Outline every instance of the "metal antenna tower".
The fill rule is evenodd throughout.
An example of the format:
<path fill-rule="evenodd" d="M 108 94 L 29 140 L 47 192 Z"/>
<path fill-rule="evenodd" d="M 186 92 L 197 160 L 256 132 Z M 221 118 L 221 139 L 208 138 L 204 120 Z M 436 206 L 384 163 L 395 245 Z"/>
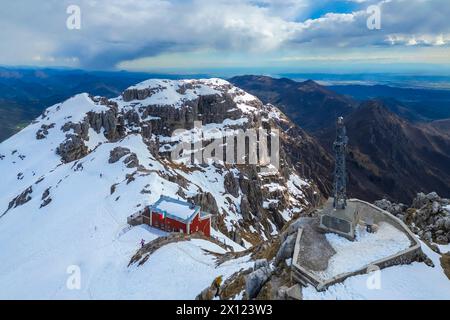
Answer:
<path fill-rule="evenodd" d="M 345 209 L 347 205 L 346 184 L 347 184 L 346 163 L 346 152 L 347 148 L 348 138 L 346 134 L 346 130 L 343 117 L 339 117 L 337 120 L 337 135 L 336 140 L 333 145 L 333 147 L 335 154 L 335 166 L 334 189 L 334 205 L 333 203 L 335 209 Z"/>

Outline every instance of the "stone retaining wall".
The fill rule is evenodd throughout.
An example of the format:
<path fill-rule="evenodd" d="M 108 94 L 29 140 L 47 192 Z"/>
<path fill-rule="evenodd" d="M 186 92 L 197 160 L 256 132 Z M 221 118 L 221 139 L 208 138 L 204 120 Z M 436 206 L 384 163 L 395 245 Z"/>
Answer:
<path fill-rule="evenodd" d="M 370 216 L 375 224 L 382 222 L 387 222 L 406 234 L 411 242 L 411 246 L 406 249 L 388 257 L 373 262 L 355 271 L 340 274 L 328 280 L 324 281 L 313 274 L 298 264 L 298 258 L 302 229 L 298 229 L 297 237 L 292 264 L 292 279 L 304 285 L 308 283 L 314 286 L 319 291 L 325 291 L 329 286 L 342 282 L 349 277 L 357 275 L 365 274 L 375 266 L 381 269 L 400 264 L 409 264 L 417 260 L 423 255 L 420 243 L 414 235 L 403 222 L 388 212 L 381 209 L 367 202 L 356 199 L 352 199 L 348 201 L 356 203 L 360 211 L 360 215 L 362 220 Z"/>

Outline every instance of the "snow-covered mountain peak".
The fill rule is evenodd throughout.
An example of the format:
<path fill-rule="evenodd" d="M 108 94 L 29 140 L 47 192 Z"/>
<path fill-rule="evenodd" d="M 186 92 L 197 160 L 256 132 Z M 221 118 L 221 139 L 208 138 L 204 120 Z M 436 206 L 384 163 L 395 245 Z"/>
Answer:
<path fill-rule="evenodd" d="M 180 80 L 152 79 L 144 81 L 125 90 L 123 94 L 115 100 L 123 107 L 131 104 L 134 106 L 166 106 L 177 108 L 192 107 L 191 102 L 197 100 L 203 96 L 219 96 L 223 97 L 228 96 L 236 103 L 238 108 L 247 113 L 251 111 L 256 111 L 262 104 L 257 98 L 236 87 L 227 81 L 222 79 L 214 78 L 209 79 L 192 79 Z"/>
<path fill-rule="evenodd" d="M 38 122 L 45 123 L 60 123 L 64 124 L 68 121 L 75 123 L 81 122 L 84 118 L 86 113 L 90 112 L 94 112 L 99 113 L 107 111 L 107 107 L 96 102 L 86 93 L 82 93 L 76 95 L 61 103 L 55 105 L 46 109 Z"/>
<path fill-rule="evenodd" d="M 160 235 L 154 230 L 127 227 L 127 217 L 155 201 L 162 195 L 195 202 L 213 214 L 213 235 L 238 250 L 248 248 L 277 234 L 286 222 L 318 200 L 319 194 L 314 183 L 302 175 L 308 164 L 297 157 L 305 146 L 307 150 L 315 147 L 299 129 L 292 130 L 295 126 L 275 107 L 263 104 L 256 98 L 220 79 L 203 80 L 149 80 L 125 91 L 122 96 L 112 99 L 80 94 L 49 108 L 29 126 L 0 145 L 0 247 L 0 282 L 4 286 L 11 282 L 20 285 L 8 291 L 10 296 L 23 296 L 23 290 L 28 290 L 30 297 L 73 297 L 73 293 L 58 289 L 64 286 L 66 267 L 73 264 L 83 266 L 92 291 L 83 290 L 75 297 L 110 297 L 112 287 L 126 287 L 114 297 L 129 297 L 135 288 L 126 289 L 128 280 L 138 284 L 145 275 L 137 271 L 129 278 L 128 262 L 141 238 L 150 240 Z M 195 121 L 201 121 L 205 127 L 243 129 L 272 127 L 281 131 L 290 130 L 290 135 L 281 134 L 280 161 L 281 170 L 277 174 L 265 175 L 260 165 L 241 165 L 218 163 L 180 165 L 173 162 L 164 147 L 176 143 L 172 138 L 173 131 L 180 128 L 191 130 Z M 48 278 L 22 275 L 30 270 L 39 270 L 44 267 L 49 270 Z M 205 276 L 204 281 L 188 290 L 197 292 L 210 282 L 210 276 Z M 190 256 L 203 254 L 198 245 L 182 250 L 191 250 Z M 219 272 L 212 264 L 204 273 L 212 275 Z M 153 286 L 149 285 L 142 290 L 152 298 Z M 209 138 L 202 138 L 202 148 L 208 146 Z M 142 91 L 158 88 L 142 98 Z M 232 273 L 241 267 L 235 265 L 226 272 Z M 105 280 L 115 277 L 117 281 L 110 284 Z M 125 98 L 136 93 L 136 100 Z M 152 259 L 148 268 L 156 267 Z M 194 298 L 190 294 L 176 296 Z M 51 264 L 56 255 L 59 262 Z M 177 272 L 183 272 L 184 268 L 180 267 Z"/>

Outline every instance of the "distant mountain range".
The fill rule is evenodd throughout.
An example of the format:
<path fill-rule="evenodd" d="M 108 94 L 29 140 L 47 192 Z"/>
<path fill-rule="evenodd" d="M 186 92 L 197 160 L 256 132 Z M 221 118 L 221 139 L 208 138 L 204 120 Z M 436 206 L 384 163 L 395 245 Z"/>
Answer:
<path fill-rule="evenodd" d="M 355 99 L 359 100 L 378 99 L 386 100 L 388 104 L 392 105 L 390 110 L 413 121 L 423 121 L 450 118 L 450 90 L 428 89 L 422 89 L 400 88 L 383 85 L 334 85 L 327 88 L 343 95 L 350 96 Z"/>
<path fill-rule="evenodd" d="M 450 141 L 449 137 L 427 126 L 419 126 L 411 123 L 390 112 L 382 102 L 376 100 L 372 100 L 362 104 L 358 109 L 347 117 L 346 123 L 349 140 L 349 146 L 348 165 L 350 173 L 349 178 L 349 185 L 353 196 L 371 200 L 378 198 L 389 198 L 406 203 L 420 191 L 430 192 L 433 190 L 441 194 L 450 195 Z M 331 147 L 335 137 L 335 129 L 332 127 L 317 137 L 325 147 L 331 152 Z"/>
<path fill-rule="evenodd" d="M 266 103 L 270 103 L 277 106 L 287 114 L 293 121 L 306 130 L 312 132 L 316 132 L 332 126 L 339 115 L 345 116 L 354 111 L 358 104 L 355 100 L 335 93 L 327 88 L 320 85 L 313 81 L 298 82 L 284 78 L 279 79 L 263 76 L 242 76 L 232 78 L 230 81 L 236 85 L 257 96 Z"/>
<path fill-rule="evenodd" d="M 419 122 L 420 120 L 433 118 L 436 113 L 432 108 L 424 108 L 424 113 L 419 115 L 415 104 L 404 103 L 392 98 L 381 98 L 360 102 L 355 98 L 364 98 L 371 90 L 364 88 L 367 92 L 351 97 L 341 95 L 312 81 L 298 82 L 288 79 L 277 79 L 261 76 L 244 76 L 231 79 L 232 83 L 257 96 L 264 102 L 276 104 L 286 115 L 316 138 L 320 144 L 332 154 L 331 147 L 335 137 L 335 118 L 344 115 L 350 140 L 349 151 L 349 190 L 351 195 L 371 201 L 382 198 L 394 199 L 398 201 L 408 202 L 420 191 L 427 192 L 436 191 L 445 196 L 450 196 L 450 120 L 442 120 L 431 122 Z M 391 92 L 402 92 L 399 99 L 413 96 L 415 90 L 387 88 Z M 430 89 L 416 92 L 416 101 L 428 96 Z M 444 102 L 447 93 L 439 91 Z M 346 88 L 356 90 L 359 86 L 351 86 Z"/>
<path fill-rule="evenodd" d="M 328 150 L 327 159 L 333 157 L 330 147 L 334 137 L 335 120 L 337 116 L 345 116 L 350 137 L 349 184 L 351 194 L 369 200 L 374 200 L 384 197 L 397 201 L 409 202 L 419 191 L 437 191 L 443 196 L 450 196 L 449 140 L 450 132 L 450 90 L 396 88 L 383 85 L 343 85 L 323 86 L 311 80 L 300 82 L 285 78 L 276 79 L 271 77 L 250 75 L 235 77 L 229 81 L 261 99 L 263 103 L 270 103 L 280 108 L 291 120 L 309 133 L 322 150 Z M 128 86 L 148 78 L 199 78 L 206 75 L 150 75 L 146 73 L 114 72 L 88 72 L 80 70 L 30 69 L 16 69 L 0 68 L 0 141 L 5 140 L 32 121 L 47 107 L 81 92 L 85 92 L 109 98 L 119 95 Z M 331 167 L 327 173 L 319 159 L 320 176 L 333 173 Z M 309 159 L 325 157 L 307 152 Z M 330 186 L 322 185 L 321 190 L 330 190 Z"/>

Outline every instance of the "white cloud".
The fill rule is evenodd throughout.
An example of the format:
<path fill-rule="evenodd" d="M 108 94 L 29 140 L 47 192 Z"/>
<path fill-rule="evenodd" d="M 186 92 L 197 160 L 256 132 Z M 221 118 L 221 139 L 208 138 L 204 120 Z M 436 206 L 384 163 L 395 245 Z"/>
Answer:
<path fill-rule="evenodd" d="M 114 67 L 123 61 L 127 61 L 166 54 L 207 50 L 234 53 L 267 54 L 279 51 L 305 51 L 322 48 L 331 54 L 340 48 L 350 48 L 354 50 L 366 50 L 371 47 L 403 46 L 407 48 L 422 46 L 445 46 L 449 45 L 450 23 L 450 8 L 446 0 L 387 0 L 380 2 L 382 9 L 382 30 L 367 30 L 366 25 L 367 14 L 364 8 L 378 1 L 370 0 L 340 0 L 358 3 L 359 9 L 345 13 L 334 13 L 332 9 L 318 18 L 307 19 L 319 6 L 318 1 L 308 0 L 113 0 L 47 0 L 43 3 L 30 0 L 2 4 L 0 15 L 0 41 L 4 50 L 0 53 L 1 63 L 36 62 L 36 56 L 41 64 L 65 64 L 96 68 Z M 81 7 L 82 17 L 82 30 L 71 30 L 66 29 L 66 7 L 74 3 Z M 320 5 L 332 2 L 325 0 Z"/>

